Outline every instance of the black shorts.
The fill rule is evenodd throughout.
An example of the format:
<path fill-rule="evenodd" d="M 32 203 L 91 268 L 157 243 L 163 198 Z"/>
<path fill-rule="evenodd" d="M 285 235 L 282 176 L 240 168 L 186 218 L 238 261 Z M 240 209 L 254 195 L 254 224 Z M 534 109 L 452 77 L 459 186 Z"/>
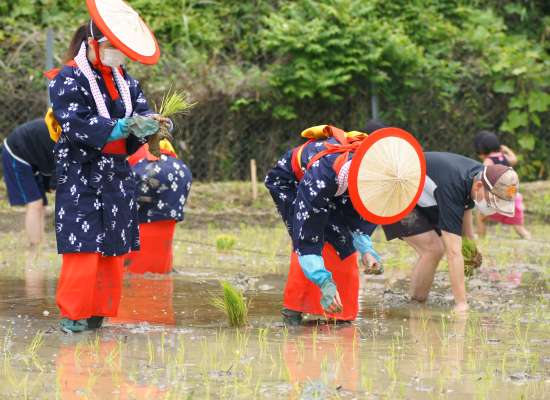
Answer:
<path fill-rule="evenodd" d="M 440 236 L 442 236 L 441 231 L 435 223 L 429 221 L 428 217 L 421 212 L 416 206 L 408 215 L 398 222 L 391 224 L 382 226 L 387 240 L 388 241 L 398 238 L 409 237 L 414 236 L 431 231 L 435 231 Z"/>

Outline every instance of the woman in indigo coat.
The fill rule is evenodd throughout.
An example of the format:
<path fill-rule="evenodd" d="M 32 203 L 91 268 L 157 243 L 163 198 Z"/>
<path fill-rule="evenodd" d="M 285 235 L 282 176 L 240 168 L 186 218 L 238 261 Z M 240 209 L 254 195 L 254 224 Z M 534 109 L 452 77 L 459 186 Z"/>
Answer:
<path fill-rule="evenodd" d="M 90 21 L 77 28 L 65 58 L 64 67 L 45 74 L 51 79 L 50 90 L 52 110 L 46 118 L 53 138 L 58 140 L 56 145 L 58 188 L 56 194 L 55 224 L 58 252 L 64 256 L 57 294 L 57 301 L 62 316 L 61 329 L 72 332 L 101 327 L 104 317 L 117 316 L 122 286 L 124 255 L 140 248 L 137 207 L 134 195 L 136 184 L 127 158 L 146 142 L 146 137 L 159 129 L 159 123 L 172 124 L 166 119 L 160 120 L 149 108 L 138 81 L 131 77 L 121 65 L 126 56 L 111 43 L 94 22 Z"/>

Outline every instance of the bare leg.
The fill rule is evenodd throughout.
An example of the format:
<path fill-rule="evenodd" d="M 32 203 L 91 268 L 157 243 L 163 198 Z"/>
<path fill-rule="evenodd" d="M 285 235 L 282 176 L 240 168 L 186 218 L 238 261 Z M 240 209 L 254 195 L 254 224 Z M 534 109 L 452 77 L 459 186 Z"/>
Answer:
<path fill-rule="evenodd" d="M 513 227 L 517 234 L 521 237 L 525 239 L 531 239 L 531 235 L 529 231 L 527 231 L 523 225 L 513 225 Z"/>
<path fill-rule="evenodd" d="M 43 240 L 44 236 L 44 210 L 43 201 L 44 200 L 41 199 L 31 202 L 26 205 L 25 226 L 26 231 L 29 243 L 31 246 L 35 246 L 41 244 Z"/>
<path fill-rule="evenodd" d="M 443 243 L 435 231 L 431 231 L 414 236 L 402 238 L 421 255 L 413 267 L 410 284 L 409 295 L 412 299 L 422 302 L 426 301 L 433 282 L 437 267 L 444 253 Z"/>
<path fill-rule="evenodd" d="M 486 234 L 486 225 L 485 221 L 487 220 L 487 216 L 483 215 L 482 214 L 478 212 L 476 216 L 476 221 L 478 237 L 484 237 Z"/>

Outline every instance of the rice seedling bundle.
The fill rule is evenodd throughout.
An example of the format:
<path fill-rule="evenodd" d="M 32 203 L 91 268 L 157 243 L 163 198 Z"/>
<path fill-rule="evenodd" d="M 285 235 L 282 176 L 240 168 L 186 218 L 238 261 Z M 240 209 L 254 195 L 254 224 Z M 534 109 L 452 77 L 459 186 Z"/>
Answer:
<path fill-rule="evenodd" d="M 248 312 L 250 305 L 250 301 L 247 303 L 244 298 L 243 293 L 236 288 L 230 281 L 226 280 L 220 281 L 222 292 L 222 297 L 216 295 L 209 291 L 211 297 L 206 299 L 207 303 L 223 311 L 227 316 L 229 326 L 250 326 L 248 319 Z"/>
<path fill-rule="evenodd" d="M 230 252 L 233 247 L 237 242 L 238 239 L 232 236 L 226 235 L 227 234 L 224 234 L 217 236 L 215 244 L 217 251 L 225 253 Z"/>
<path fill-rule="evenodd" d="M 465 276 L 469 277 L 473 276 L 474 269 L 479 268 L 482 264 L 483 260 L 483 256 L 478 250 L 477 243 L 468 238 L 463 238 L 462 243 L 462 254 L 464 258 L 465 270 Z"/>
<path fill-rule="evenodd" d="M 160 109 L 156 110 L 156 113 L 162 118 L 168 118 L 176 114 L 185 114 L 187 110 L 197 103 L 191 104 L 187 101 L 187 92 L 178 93 L 170 88 L 164 95 L 161 104 Z M 164 139 L 173 139 L 164 123 L 159 123 L 159 129 L 155 134 L 148 136 L 149 149 L 150 153 L 159 158 L 161 154 L 160 141 Z"/>

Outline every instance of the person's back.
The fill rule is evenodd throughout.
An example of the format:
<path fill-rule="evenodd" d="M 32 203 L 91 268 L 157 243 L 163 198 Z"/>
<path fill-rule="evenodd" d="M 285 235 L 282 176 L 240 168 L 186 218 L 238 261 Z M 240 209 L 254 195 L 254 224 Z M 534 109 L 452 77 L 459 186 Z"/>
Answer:
<path fill-rule="evenodd" d="M 55 143 L 50 136 L 48 128 L 43 118 L 40 118 L 21 125 L 14 130 L 6 140 L 6 142 L 13 154 L 28 162 L 33 168 L 34 172 L 40 172 L 43 178 L 46 190 L 50 189 L 55 190 L 56 185 L 55 174 L 55 159 L 53 151 Z"/>
<path fill-rule="evenodd" d="M 475 176 L 483 170 L 483 165 L 477 161 L 455 154 L 439 152 L 424 152 L 426 163 L 426 179 L 423 192 L 418 202 L 418 206 L 431 223 L 446 231 L 460 235 L 462 231 L 462 222 L 464 211 L 473 209 L 475 204 L 471 197 L 471 189 Z"/>
<path fill-rule="evenodd" d="M 57 186 L 55 168 L 56 168 L 53 150 L 55 143 L 50 137 L 49 131 L 44 119 L 37 119 L 17 127 L 4 142 L 2 149 L 2 161 L 6 185 L 11 206 L 26 205 L 25 228 L 30 245 L 37 245 L 43 242 L 44 235 L 44 214 L 47 203 L 46 192 L 55 190 Z"/>
<path fill-rule="evenodd" d="M 131 252 L 125 256 L 126 271 L 138 274 L 150 272 L 160 274 L 169 272 L 172 268 L 173 254 L 172 241 L 177 221 L 183 221 L 185 205 L 192 183 L 192 174 L 183 161 L 178 158 L 172 146 L 166 139 L 160 142 L 161 157 L 157 158 L 149 152 L 149 145 L 145 144 L 133 155 L 129 159 L 136 185 L 135 193 L 137 202 L 140 234 L 140 250 Z"/>

